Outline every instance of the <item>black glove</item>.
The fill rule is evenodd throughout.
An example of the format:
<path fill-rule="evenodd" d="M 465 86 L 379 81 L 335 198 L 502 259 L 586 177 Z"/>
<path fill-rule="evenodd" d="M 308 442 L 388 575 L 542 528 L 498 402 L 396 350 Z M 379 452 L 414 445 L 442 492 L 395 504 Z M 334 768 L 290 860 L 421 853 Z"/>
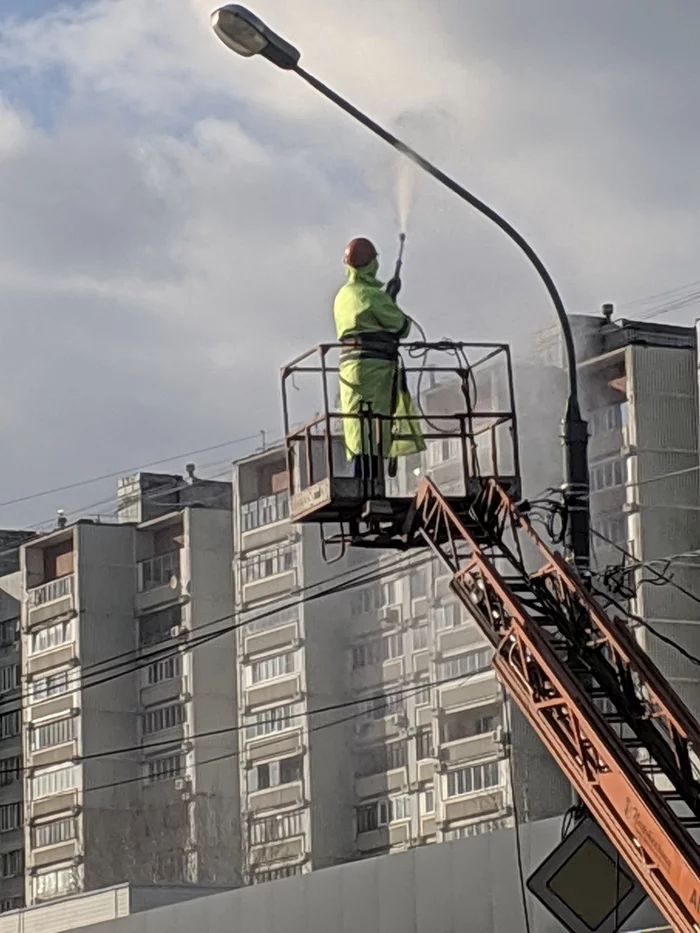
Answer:
<path fill-rule="evenodd" d="M 387 294 L 395 301 L 401 289 L 401 280 L 397 277 L 392 279 L 387 283 L 386 290 Z"/>

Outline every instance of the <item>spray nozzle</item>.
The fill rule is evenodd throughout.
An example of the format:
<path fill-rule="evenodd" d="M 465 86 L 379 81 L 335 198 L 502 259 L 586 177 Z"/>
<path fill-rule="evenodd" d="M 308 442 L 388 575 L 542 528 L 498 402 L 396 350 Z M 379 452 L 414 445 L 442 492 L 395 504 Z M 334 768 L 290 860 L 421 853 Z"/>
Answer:
<path fill-rule="evenodd" d="M 403 260 L 403 255 L 406 238 L 406 235 L 403 231 L 399 236 L 399 251 L 393 276 L 387 287 L 387 293 L 395 300 L 401 288 L 401 281 L 400 277 Z"/>

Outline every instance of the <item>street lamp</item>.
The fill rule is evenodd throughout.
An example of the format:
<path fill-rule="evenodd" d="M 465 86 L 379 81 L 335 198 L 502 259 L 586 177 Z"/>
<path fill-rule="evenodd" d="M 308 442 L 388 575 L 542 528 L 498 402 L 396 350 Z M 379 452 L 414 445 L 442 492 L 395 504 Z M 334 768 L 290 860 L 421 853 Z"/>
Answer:
<path fill-rule="evenodd" d="M 560 295 L 549 272 L 528 242 L 499 214 L 439 169 L 299 66 L 300 51 L 269 29 L 257 16 L 239 4 L 227 4 L 212 13 L 212 26 L 217 35 L 228 48 L 245 57 L 260 55 L 279 67 L 296 73 L 315 89 L 497 225 L 525 254 L 537 271 L 554 305 L 562 329 L 568 369 L 569 390 L 562 434 L 565 450 L 565 500 L 568 514 L 567 543 L 575 564 L 584 579 L 588 576 L 590 560 L 590 523 L 588 457 L 588 427 L 581 415 L 579 399 L 575 347 L 570 323 Z"/>

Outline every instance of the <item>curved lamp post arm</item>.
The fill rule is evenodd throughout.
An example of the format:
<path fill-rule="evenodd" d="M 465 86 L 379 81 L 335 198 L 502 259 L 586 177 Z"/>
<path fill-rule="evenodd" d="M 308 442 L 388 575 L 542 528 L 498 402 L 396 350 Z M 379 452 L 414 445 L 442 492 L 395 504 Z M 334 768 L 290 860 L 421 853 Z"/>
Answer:
<path fill-rule="evenodd" d="M 541 259 L 527 241 L 512 225 L 493 209 L 403 142 L 297 64 L 291 69 L 310 85 L 430 175 L 497 225 L 525 254 L 537 271 L 545 286 L 554 306 L 563 331 L 568 368 L 570 404 L 578 409 L 578 386 L 575 349 L 570 323 L 561 297 L 552 278 Z"/>

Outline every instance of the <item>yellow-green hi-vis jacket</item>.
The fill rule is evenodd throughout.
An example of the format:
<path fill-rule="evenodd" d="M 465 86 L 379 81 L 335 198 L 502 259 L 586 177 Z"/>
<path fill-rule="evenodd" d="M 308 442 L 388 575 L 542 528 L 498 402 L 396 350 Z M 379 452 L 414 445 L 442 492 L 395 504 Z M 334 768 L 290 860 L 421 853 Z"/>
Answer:
<path fill-rule="evenodd" d="M 379 455 L 378 440 L 381 433 L 381 453 L 384 458 L 404 456 L 420 452 L 426 448 L 414 404 L 406 387 L 398 352 L 400 340 L 409 334 L 411 321 L 384 290 L 377 277 L 378 263 L 376 259 L 361 269 L 347 268 L 348 281 L 340 290 L 334 302 L 334 315 L 338 341 L 347 345 L 341 350 L 339 371 L 341 413 L 356 417 L 343 417 L 343 429 L 348 458 L 362 454 Z M 360 412 L 367 412 L 368 406 L 379 419 L 359 418 Z M 393 416 L 409 416 L 399 420 Z M 381 418 L 381 429 L 377 423 Z"/>

